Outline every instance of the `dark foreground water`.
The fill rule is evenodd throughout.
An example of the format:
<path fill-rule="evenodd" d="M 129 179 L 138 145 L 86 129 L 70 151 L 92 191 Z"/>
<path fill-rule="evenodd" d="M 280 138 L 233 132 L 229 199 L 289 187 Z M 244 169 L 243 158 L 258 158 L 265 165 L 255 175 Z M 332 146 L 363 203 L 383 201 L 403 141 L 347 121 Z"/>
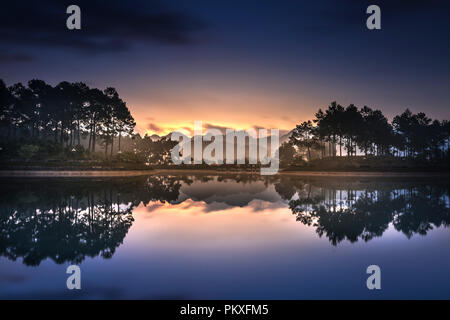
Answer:
<path fill-rule="evenodd" d="M 288 176 L 263 178 L 249 175 L 193 175 L 189 176 L 155 176 L 132 178 L 86 179 L 2 179 L 0 183 L 0 298 L 124 299 L 218 299 L 413 298 L 450 298 L 450 225 L 449 184 L 446 179 L 372 178 L 307 178 Z M 66 286 L 66 267 L 75 263 L 81 267 L 81 291 L 69 291 Z M 381 267 L 381 290 L 368 290 L 366 286 L 366 267 L 373 264 Z"/>

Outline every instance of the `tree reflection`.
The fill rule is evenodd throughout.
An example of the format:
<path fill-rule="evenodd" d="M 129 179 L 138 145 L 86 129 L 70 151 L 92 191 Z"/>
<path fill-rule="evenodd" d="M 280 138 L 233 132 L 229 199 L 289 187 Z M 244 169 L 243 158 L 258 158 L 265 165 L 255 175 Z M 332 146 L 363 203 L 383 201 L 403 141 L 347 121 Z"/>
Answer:
<path fill-rule="evenodd" d="M 426 235 L 428 231 L 441 226 L 448 227 L 450 223 L 450 215 L 448 185 L 419 185 L 400 183 L 395 184 L 391 182 L 374 186 L 370 184 L 353 183 L 342 183 L 336 186 L 328 185 L 315 181 L 299 183 L 288 179 L 284 179 L 275 185 L 277 191 L 283 199 L 287 200 L 292 213 L 296 215 L 296 220 L 306 225 L 315 227 L 317 233 L 320 237 L 325 236 L 334 246 L 346 239 L 352 243 L 359 240 L 368 241 L 376 237 L 382 236 L 391 223 L 396 230 L 402 232 L 409 238 L 415 234 Z"/>
<path fill-rule="evenodd" d="M 449 183 L 432 181 L 361 179 L 310 178 L 293 176 L 265 177 L 254 175 L 224 173 L 219 175 L 199 175 L 191 176 L 169 175 L 157 175 L 129 178 L 75 179 L 52 179 L 2 180 L 0 187 L 0 254 L 12 260 L 22 259 L 24 264 L 34 266 L 49 258 L 59 264 L 68 262 L 79 263 L 88 257 L 111 258 L 122 243 L 134 220 L 132 210 L 141 203 L 146 206 L 156 201 L 175 205 L 187 199 L 202 201 L 207 205 L 220 201 L 231 207 L 239 206 L 244 207 L 254 200 L 286 203 L 299 222 L 314 228 L 320 237 L 326 237 L 333 246 L 343 241 L 355 242 L 359 240 L 368 241 L 376 237 L 381 237 L 390 226 L 410 238 L 416 234 L 425 235 L 434 228 L 450 226 Z"/>
<path fill-rule="evenodd" d="M 175 201 L 179 196 L 180 179 L 168 177 L 143 177 L 130 179 L 82 180 L 30 180 L 26 184 L 15 181 L 3 181 L 0 188 L 0 254 L 12 260 L 22 258 L 24 264 L 35 267 L 48 257 L 59 264 L 67 262 L 80 263 L 87 257 L 101 256 L 106 259 L 112 257 L 117 247 L 121 245 L 134 220 L 131 212 L 141 201 L 145 204 L 151 201 Z"/>

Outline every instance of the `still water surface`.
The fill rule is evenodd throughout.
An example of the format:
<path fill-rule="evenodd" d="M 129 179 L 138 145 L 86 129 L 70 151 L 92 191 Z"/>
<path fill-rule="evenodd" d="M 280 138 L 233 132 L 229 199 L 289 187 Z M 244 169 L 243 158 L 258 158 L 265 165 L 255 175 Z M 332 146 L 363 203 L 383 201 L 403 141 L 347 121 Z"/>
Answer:
<path fill-rule="evenodd" d="M 0 189 L 0 298 L 127 299 L 309 299 L 450 298 L 450 223 L 449 184 L 445 179 L 379 178 L 303 177 L 295 176 L 265 177 L 246 175 L 166 175 L 124 178 L 2 179 Z M 66 267 L 78 263 L 82 273 L 82 290 L 70 292 L 66 287 Z M 380 265 L 382 274 L 381 291 L 369 291 L 366 286 L 366 267 L 373 264 Z"/>

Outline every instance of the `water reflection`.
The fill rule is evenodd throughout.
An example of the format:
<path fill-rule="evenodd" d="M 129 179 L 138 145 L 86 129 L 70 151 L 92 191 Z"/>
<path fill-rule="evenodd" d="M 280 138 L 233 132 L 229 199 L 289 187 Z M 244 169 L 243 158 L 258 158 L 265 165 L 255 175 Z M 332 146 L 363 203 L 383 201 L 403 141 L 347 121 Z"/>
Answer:
<path fill-rule="evenodd" d="M 449 196 L 449 189 L 447 183 L 430 185 L 422 183 L 384 181 L 384 183 L 342 183 L 336 187 L 330 186 L 325 187 L 322 183 L 304 183 L 300 181 L 291 181 L 290 183 L 282 182 L 276 186 L 283 198 L 289 201 L 289 207 L 296 216 L 297 220 L 306 225 L 315 227 L 318 235 L 327 237 L 332 244 L 336 245 L 346 239 L 353 243 L 360 239 L 366 242 L 376 237 L 382 236 L 391 222 L 397 231 L 404 233 L 409 238 L 415 234 L 425 235 L 435 227 L 448 227 L 450 223 Z"/>
<path fill-rule="evenodd" d="M 132 179 L 81 180 L 65 179 L 48 180 L 32 179 L 22 182 L 15 180 L 4 180 L 0 188 L 0 254 L 14 261 L 19 258 L 23 258 L 23 264 L 35 267 L 48 257 L 59 264 L 67 262 L 80 263 L 87 257 L 101 256 L 106 259 L 112 257 L 117 247 L 121 245 L 134 220 L 132 213 L 133 209 L 142 202 L 146 205 L 154 201 L 177 201 L 181 184 L 180 179 L 189 184 L 189 179 L 181 179 L 173 177 L 155 177 Z"/>
<path fill-rule="evenodd" d="M 382 236 L 392 223 L 395 229 L 409 237 L 415 234 L 425 235 L 435 227 L 448 227 L 450 223 L 449 196 L 449 184 L 445 181 L 414 180 L 408 179 L 318 178 L 303 178 L 291 176 L 269 177 L 242 174 L 238 175 L 152 176 L 147 177 L 96 179 L 49 179 L 3 180 L 0 187 L 0 254 L 11 260 L 22 258 L 25 265 L 36 266 L 49 257 L 59 265 L 66 262 L 80 263 L 87 257 L 97 257 L 110 258 L 122 243 L 134 221 L 133 211 L 140 203 L 149 207 L 158 203 L 164 203 L 176 206 L 187 201 L 204 203 L 204 212 L 211 212 L 218 208 L 246 207 L 255 199 L 281 207 L 289 208 L 300 223 L 313 228 L 320 237 L 326 237 L 333 246 L 345 240 L 352 243 L 361 240 L 366 241 Z M 263 206 L 259 209 L 264 212 L 269 207 Z"/>
<path fill-rule="evenodd" d="M 43 184 L 34 182 L 27 185 L 15 184 L 2 187 L 0 201 L 0 253 L 12 260 L 23 258 L 23 264 L 34 266 L 39 265 L 45 258 L 50 258 L 59 264 L 69 261 L 76 263 L 83 261 L 86 256 L 93 257 L 99 255 L 105 258 L 111 257 L 114 253 L 116 248 L 121 244 L 133 221 L 132 210 L 136 203 L 125 197 L 111 187 L 99 188 L 92 184 L 58 184 L 50 182 Z"/>

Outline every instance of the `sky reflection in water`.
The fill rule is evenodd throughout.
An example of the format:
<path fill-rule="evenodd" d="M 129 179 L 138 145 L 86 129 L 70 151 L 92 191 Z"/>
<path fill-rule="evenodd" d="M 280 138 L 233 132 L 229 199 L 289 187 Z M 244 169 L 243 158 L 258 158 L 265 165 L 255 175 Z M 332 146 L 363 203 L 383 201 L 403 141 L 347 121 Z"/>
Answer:
<path fill-rule="evenodd" d="M 246 175 L 158 176 L 112 179 L 58 180 L 3 181 L 0 200 L 0 298 L 129 298 L 172 299 L 246 298 L 251 299 L 346 298 L 450 298 L 450 282 L 447 271 L 450 265 L 450 235 L 449 183 L 434 180 L 397 178 L 313 178 L 286 176 L 264 178 Z M 66 267 L 73 263 L 80 264 L 82 272 L 82 291 L 66 290 Z M 367 291 L 365 268 L 371 264 L 380 265 L 382 272 L 382 291 Z"/>

